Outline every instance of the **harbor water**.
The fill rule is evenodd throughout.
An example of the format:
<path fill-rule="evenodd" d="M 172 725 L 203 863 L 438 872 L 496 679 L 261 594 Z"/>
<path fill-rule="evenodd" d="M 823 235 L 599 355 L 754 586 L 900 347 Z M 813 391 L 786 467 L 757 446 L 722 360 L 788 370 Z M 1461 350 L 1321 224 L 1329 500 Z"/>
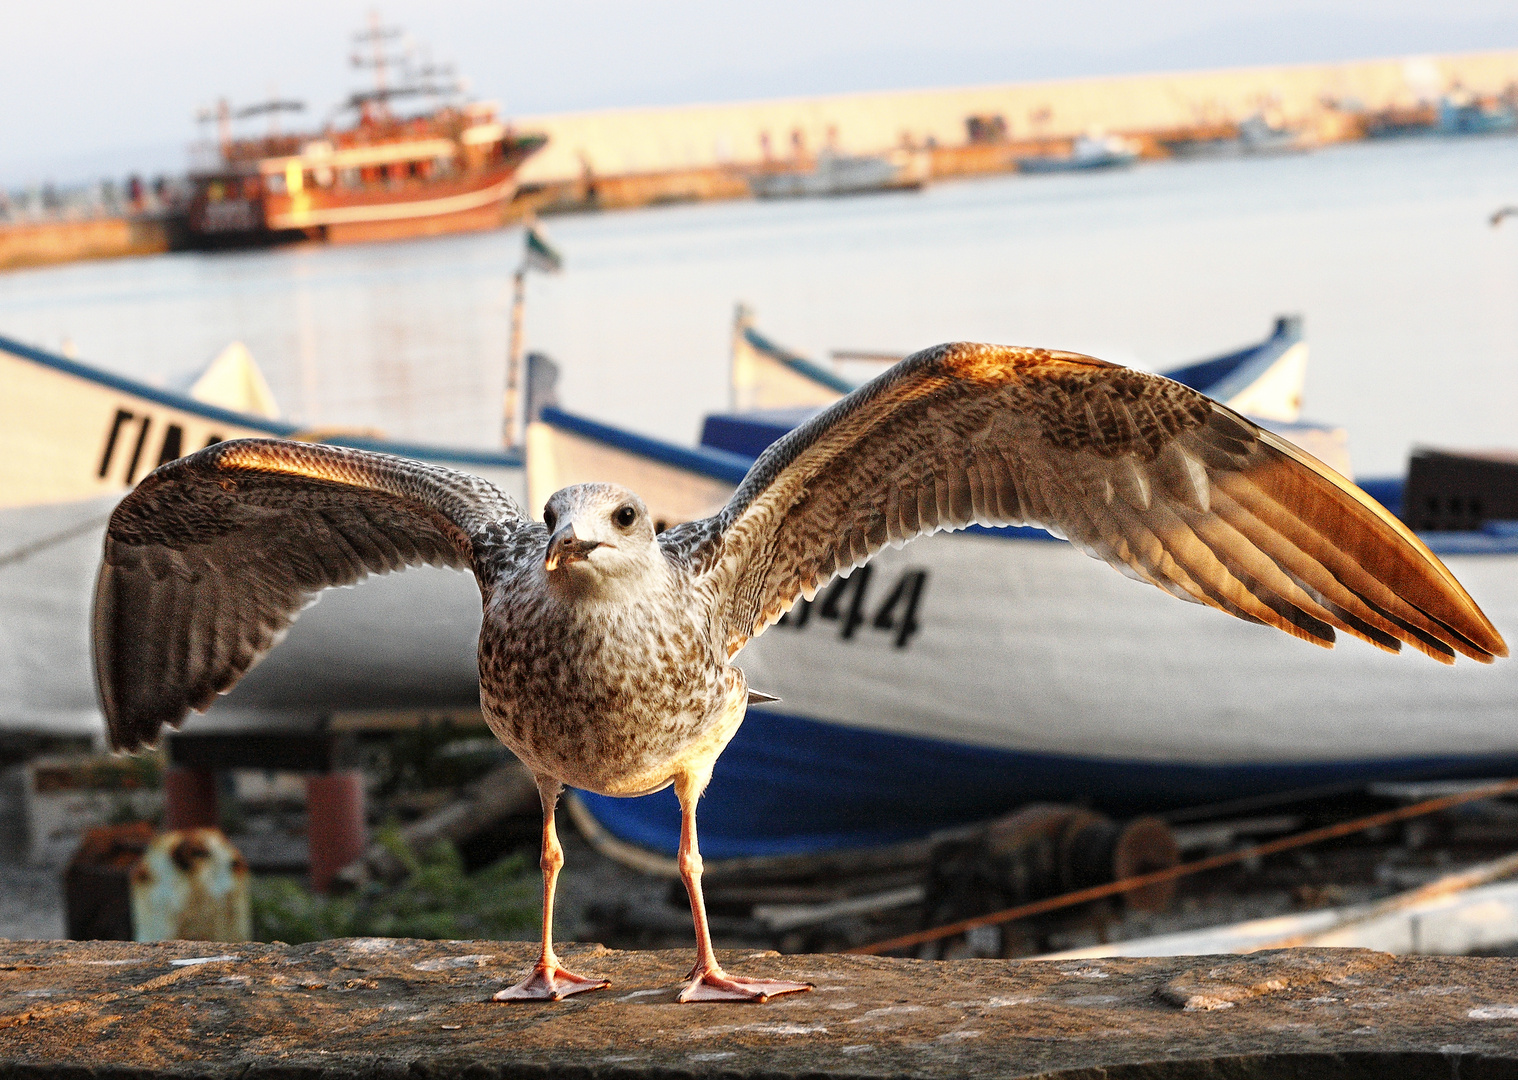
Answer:
<path fill-rule="evenodd" d="M 1276 314 L 1301 313 L 1311 348 L 1304 415 L 1345 425 L 1357 474 L 1400 472 L 1410 446 L 1518 447 L 1518 219 L 1491 227 L 1494 209 L 1518 202 L 1518 138 L 1495 137 L 1347 144 L 1304 155 L 1142 165 L 1128 171 L 948 182 L 917 192 L 831 200 L 705 204 L 550 219 L 545 226 L 566 260 L 563 273 L 530 277 L 525 342 L 560 362 L 565 408 L 680 443 L 694 440 L 703 414 L 726 405 L 728 342 L 734 303 L 751 304 L 766 335 L 822 360 L 832 348 L 906 352 L 952 338 L 1047 346 L 1161 370 L 1262 339 Z M 0 274 L 0 334 L 170 387 L 236 339 L 249 346 L 288 416 L 310 427 L 373 427 L 405 440 L 479 446 L 498 440 L 512 276 L 522 253 L 520 230 L 385 244 L 159 256 Z"/>

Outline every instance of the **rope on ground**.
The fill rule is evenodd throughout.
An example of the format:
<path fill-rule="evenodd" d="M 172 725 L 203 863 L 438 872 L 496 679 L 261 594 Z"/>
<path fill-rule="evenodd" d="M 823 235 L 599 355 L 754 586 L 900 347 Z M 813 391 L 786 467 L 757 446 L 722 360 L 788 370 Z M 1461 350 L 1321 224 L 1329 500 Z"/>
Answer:
<path fill-rule="evenodd" d="M 1237 863 L 1415 818 L 1467 803 L 1518 792 L 1518 777 L 1496 783 L 1296 834 L 1142 875 L 1130 877 L 874 943 L 856 947 L 849 953 L 871 955 L 886 953 L 953 936 L 981 926 L 997 925 L 1178 879 Z"/>

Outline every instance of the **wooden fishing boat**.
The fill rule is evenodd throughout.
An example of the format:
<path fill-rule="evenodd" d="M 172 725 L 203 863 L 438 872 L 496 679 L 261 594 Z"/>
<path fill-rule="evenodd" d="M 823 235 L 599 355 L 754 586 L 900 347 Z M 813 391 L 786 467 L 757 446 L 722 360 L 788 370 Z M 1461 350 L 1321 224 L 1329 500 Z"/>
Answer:
<path fill-rule="evenodd" d="M 830 369 L 771 340 L 754 327 L 752 311 L 740 305 L 733 323 L 730 412 L 708 416 L 703 426 L 702 444 L 752 457 L 802 420 L 855 388 L 855 384 Z M 1345 431 L 1338 426 L 1301 422 L 1302 397 L 1308 354 L 1301 317 L 1282 316 L 1265 339 L 1244 348 L 1161 373 L 1202 392 L 1240 412 L 1263 421 L 1345 475 L 1351 475 Z"/>
<path fill-rule="evenodd" d="M 808 167 L 769 168 L 752 173 L 746 178 L 751 192 L 756 198 L 769 199 L 842 196 L 919 189 L 927 181 L 927 158 L 910 151 L 899 151 L 884 155 L 845 155 L 824 149 Z"/>
<path fill-rule="evenodd" d="M 520 500 L 526 495 L 522 456 L 516 451 L 479 451 L 410 444 L 353 434 L 304 431 L 291 423 L 222 408 L 0 337 L 0 516 L 0 730 L 89 735 L 101 731 L 88 650 L 89 609 L 106 520 L 127 489 L 157 465 L 224 439 L 247 437 L 305 438 L 414 457 L 481 475 Z M 305 613 L 280 647 L 212 711 L 231 723 L 238 715 L 270 722 L 319 719 L 337 709 L 477 705 L 476 639 L 480 617 L 478 590 L 468 575 L 422 567 L 402 575 L 332 592 Z M 406 625 L 406 635 L 386 634 L 384 626 Z"/>
<path fill-rule="evenodd" d="M 287 153 L 270 153 L 258 145 L 228 144 L 220 168 L 191 176 L 196 189 L 187 216 L 192 241 L 209 246 L 250 245 L 305 238 L 345 241 L 389 239 L 494 228 L 504 223 L 504 208 L 516 192 L 515 174 L 521 163 L 547 141 L 541 135 L 517 135 L 498 122 L 487 107 L 445 111 L 405 123 L 362 123 L 354 129 L 303 142 Z"/>
<path fill-rule="evenodd" d="M 1018 159 L 1018 171 L 1027 174 L 1094 171 L 1127 167 L 1136 162 L 1140 156 L 1138 151 L 1128 140 L 1112 135 L 1081 135 L 1073 141 L 1070 153 L 1065 155 L 1025 157 Z"/>
<path fill-rule="evenodd" d="M 399 33 L 379 26 L 357 36 L 374 47 L 373 59 L 355 55 L 355 63 L 375 68 L 377 88 L 352 95 L 347 104 L 358 116 L 352 126 L 301 135 L 272 133 L 256 138 L 231 138 L 232 112 L 224 101 L 216 115 L 220 129 L 217 164 L 191 173 L 193 192 L 186 219 L 190 243 L 201 246 L 244 246 L 307 238 L 343 241 L 388 239 L 493 228 L 503 224 L 505 208 L 516 192 L 515 173 L 523 161 L 547 142 L 542 134 L 521 134 L 499 119 L 492 103 L 455 101 L 461 85 L 431 67 L 413 70 L 406 56 L 386 56 L 383 43 Z M 401 116 L 392 107 L 393 101 L 416 96 L 446 99 L 443 104 L 413 116 Z M 237 117 L 304 107 L 298 102 L 270 101 L 238 110 Z"/>
<path fill-rule="evenodd" d="M 1124 578 L 1040 529 L 978 527 L 889 550 L 795 609 L 741 653 L 749 683 L 781 700 L 754 709 L 716 766 L 702 823 L 703 852 L 713 859 L 800 854 L 895 843 L 1004 813 L 1030 802 L 1077 803 L 1120 815 L 1344 782 L 1496 775 L 1518 769 L 1518 665 L 1444 667 L 1419 656 L 1391 656 L 1353 640 L 1331 652 L 1173 599 Z M 737 415 L 723 418 L 722 446 L 677 447 L 550 408 L 528 431 L 529 498 L 578 480 L 618 480 L 640 492 L 656 519 L 669 523 L 712 512 L 723 502 L 776 428 L 774 412 L 759 415 L 742 443 Z M 1422 534 L 1506 636 L 1518 635 L 1518 525 L 1484 520 L 1479 526 Z M 670 856 L 678 841 L 679 813 L 666 792 L 629 801 L 579 793 L 579 808 L 619 844 Z M 1228 379 L 1253 369 L 1269 380 L 1272 351 L 1301 335 L 1288 324 L 1271 337 L 1277 344 L 1176 372 L 1230 399 Z M 1367 489 L 1396 511 L 1404 484 L 1401 478 L 1367 482 Z"/>

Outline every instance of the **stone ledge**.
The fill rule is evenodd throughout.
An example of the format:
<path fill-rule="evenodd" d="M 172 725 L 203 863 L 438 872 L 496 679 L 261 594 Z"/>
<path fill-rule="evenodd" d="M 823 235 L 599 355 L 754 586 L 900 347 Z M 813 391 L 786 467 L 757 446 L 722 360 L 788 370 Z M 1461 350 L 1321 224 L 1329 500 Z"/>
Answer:
<path fill-rule="evenodd" d="M 1395 957 L 1361 950 L 1293 950 L 1238 956 L 1045 962 L 978 960 L 939 962 L 825 955 L 726 954 L 723 962 L 742 974 L 810 979 L 818 989 L 765 1004 L 676 1004 L 673 989 L 692 961 L 692 952 L 613 952 L 594 945 L 562 949 L 572 968 L 612 978 L 614 988 L 549 1005 L 489 1002 L 491 992 L 518 977 L 536 955 L 526 943 L 350 939 L 309 945 L 0 941 L 0 1077 L 197 1077 L 245 1080 L 426 1080 L 433 1077 L 803 1077 L 842 1076 L 1138 1078 L 1493 1077 L 1518 1075 L 1518 962 L 1504 958 Z"/>

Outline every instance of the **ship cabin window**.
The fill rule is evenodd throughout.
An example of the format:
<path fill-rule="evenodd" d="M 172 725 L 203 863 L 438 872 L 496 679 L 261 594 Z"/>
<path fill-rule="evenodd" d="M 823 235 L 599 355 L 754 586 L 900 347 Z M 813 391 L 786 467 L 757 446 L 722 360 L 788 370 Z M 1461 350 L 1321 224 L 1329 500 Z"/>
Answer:
<path fill-rule="evenodd" d="M 350 188 L 360 186 L 363 181 L 361 170 L 357 168 L 350 167 L 339 170 L 339 182 L 341 186 Z"/>
<path fill-rule="evenodd" d="M 286 193 L 286 188 L 285 179 L 283 173 L 275 173 L 267 176 L 265 180 L 265 185 L 270 194 L 280 195 Z"/>

